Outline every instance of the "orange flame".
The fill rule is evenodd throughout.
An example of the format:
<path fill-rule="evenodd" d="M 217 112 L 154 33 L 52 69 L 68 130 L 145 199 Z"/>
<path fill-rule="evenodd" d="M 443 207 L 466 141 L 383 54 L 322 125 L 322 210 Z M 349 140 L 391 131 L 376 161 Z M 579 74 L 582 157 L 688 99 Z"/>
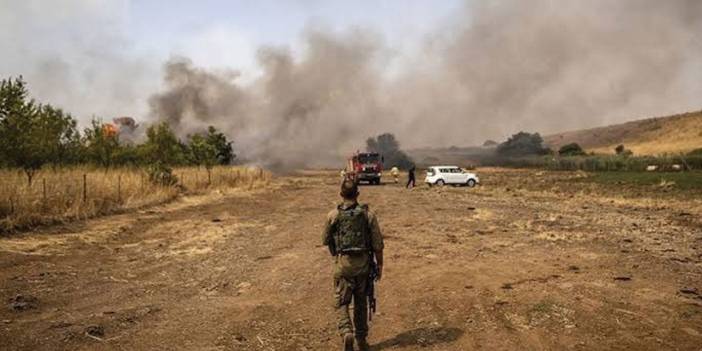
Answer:
<path fill-rule="evenodd" d="M 103 125 L 103 132 L 105 136 L 110 137 L 114 137 L 116 136 L 118 132 L 118 128 L 114 125 L 109 123 L 107 123 Z"/>

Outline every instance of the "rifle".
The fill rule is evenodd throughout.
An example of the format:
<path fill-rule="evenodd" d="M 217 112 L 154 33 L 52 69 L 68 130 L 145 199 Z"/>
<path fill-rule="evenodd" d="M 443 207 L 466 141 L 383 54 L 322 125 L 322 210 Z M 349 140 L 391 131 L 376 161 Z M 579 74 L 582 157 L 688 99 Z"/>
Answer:
<path fill-rule="evenodd" d="M 367 286 L 366 293 L 368 301 L 369 317 L 369 321 L 373 320 L 372 319 L 372 315 L 376 312 L 376 308 L 375 287 L 374 288 L 375 283 L 378 279 L 378 268 L 374 253 L 371 251 L 369 255 L 370 266 Z"/>

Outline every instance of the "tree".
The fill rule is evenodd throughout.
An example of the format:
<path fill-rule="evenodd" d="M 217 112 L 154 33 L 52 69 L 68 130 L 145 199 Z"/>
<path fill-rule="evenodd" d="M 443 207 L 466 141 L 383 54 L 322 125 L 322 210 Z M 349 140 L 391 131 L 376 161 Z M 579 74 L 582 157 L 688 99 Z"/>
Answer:
<path fill-rule="evenodd" d="M 539 133 L 534 133 L 520 132 L 513 135 L 506 141 L 498 145 L 497 149 L 497 153 L 502 156 L 511 157 L 518 157 L 538 155 L 546 155 L 551 151 L 543 146 L 543 140 Z"/>
<path fill-rule="evenodd" d="M 38 118 L 37 107 L 33 101 L 28 99 L 28 93 L 25 82 L 20 78 L 3 80 L 0 83 L 0 158 L 5 166 L 21 168 L 27 176 L 28 185 L 31 186 L 34 175 L 46 162 L 48 157 L 40 142 L 42 135 Z"/>
<path fill-rule="evenodd" d="M 211 125 L 206 134 L 197 134 L 189 136 L 189 140 L 188 144 L 190 161 L 199 166 L 204 166 L 208 173 L 208 182 L 211 182 L 211 170 L 214 165 L 225 165 L 231 163 L 235 156 L 233 152 L 232 143 L 228 141 L 225 135 L 219 132 Z"/>
<path fill-rule="evenodd" d="M 143 160 L 151 164 L 159 164 L 171 166 L 184 164 L 186 160 L 187 146 L 179 141 L 179 140 L 166 122 L 161 123 L 149 126 L 146 133 L 147 137 L 147 141 L 140 146 L 140 153 Z"/>
<path fill-rule="evenodd" d="M 216 154 L 217 164 L 224 165 L 231 164 L 236 157 L 236 156 L 233 152 L 232 142 L 228 141 L 228 140 L 224 134 L 220 132 L 213 126 L 209 126 L 206 138 L 206 142 L 214 148 Z"/>
<path fill-rule="evenodd" d="M 198 133 L 189 137 L 189 141 L 188 145 L 190 153 L 190 157 L 193 163 L 199 166 L 204 166 L 208 174 L 208 184 L 211 184 L 211 168 L 218 163 L 217 152 L 216 148 L 207 141 L 207 138 Z"/>
<path fill-rule="evenodd" d="M 625 156 L 629 156 L 633 155 L 633 152 L 630 150 L 626 149 L 624 145 L 622 143 L 615 148 L 615 153 L 618 155 Z"/>
<path fill-rule="evenodd" d="M 47 161 L 51 163 L 55 166 L 66 164 L 72 164 L 80 161 L 82 144 L 78 130 L 76 120 L 69 114 L 64 113 L 61 109 L 54 108 L 50 105 L 42 105 L 37 109 L 39 126 L 38 130 L 39 134 L 39 147 L 46 153 Z"/>
<path fill-rule="evenodd" d="M 390 133 L 385 133 L 374 138 L 372 137 L 367 139 L 366 144 L 367 151 L 372 152 L 376 152 L 380 154 L 384 157 L 385 163 L 394 166 L 396 166 L 401 169 L 410 169 L 414 164 L 411 158 L 404 152 L 400 148 L 400 146 L 394 135 Z"/>
<path fill-rule="evenodd" d="M 558 154 L 561 156 L 582 156 L 586 155 L 586 152 L 581 148 L 579 144 L 575 143 L 571 143 L 563 146 L 558 150 Z"/>
<path fill-rule="evenodd" d="M 84 130 L 85 150 L 88 161 L 107 169 L 112 166 L 115 162 L 116 157 L 119 153 L 120 146 L 117 134 L 113 132 L 103 124 L 100 119 L 94 118 L 91 122 L 91 126 Z"/>
<path fill-rule="evenodd" d="M 496 141 L 492 140 L 486 140 L 483 144 L 482 146 L 485 147 L 494 147 L 498 146 L 498 143 Z"/>

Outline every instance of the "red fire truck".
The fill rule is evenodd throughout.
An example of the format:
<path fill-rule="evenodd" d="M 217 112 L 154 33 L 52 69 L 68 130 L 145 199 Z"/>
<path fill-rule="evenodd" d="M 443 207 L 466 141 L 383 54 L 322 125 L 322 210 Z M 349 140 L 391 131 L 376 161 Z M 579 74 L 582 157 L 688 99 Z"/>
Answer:
<path fill-rule="evenodd" d="M 370 184 L 380 184 L 383 168 L 383 158 L 379 153 L 371 152 L 357 152 L 349 158 L 346 168 L 346 175 L 360 182 L 365 180 Z"/>

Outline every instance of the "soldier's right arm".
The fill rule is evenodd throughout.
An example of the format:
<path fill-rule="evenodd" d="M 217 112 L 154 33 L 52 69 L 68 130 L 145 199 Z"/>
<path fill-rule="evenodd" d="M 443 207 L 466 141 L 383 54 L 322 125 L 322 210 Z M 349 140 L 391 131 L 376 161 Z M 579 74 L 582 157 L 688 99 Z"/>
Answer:
<path fill-rule="evenodd" d="M 333 238 L 334 225 L 334 221 L 336 217 L 336 210 L 331 210 L 328 214 L 323 227 L 322 236 L 322 245 L 326 246 L 330 248 L 330 252 L 334 255 L 332 251 L 332 246 L 334 245 Z"/>

